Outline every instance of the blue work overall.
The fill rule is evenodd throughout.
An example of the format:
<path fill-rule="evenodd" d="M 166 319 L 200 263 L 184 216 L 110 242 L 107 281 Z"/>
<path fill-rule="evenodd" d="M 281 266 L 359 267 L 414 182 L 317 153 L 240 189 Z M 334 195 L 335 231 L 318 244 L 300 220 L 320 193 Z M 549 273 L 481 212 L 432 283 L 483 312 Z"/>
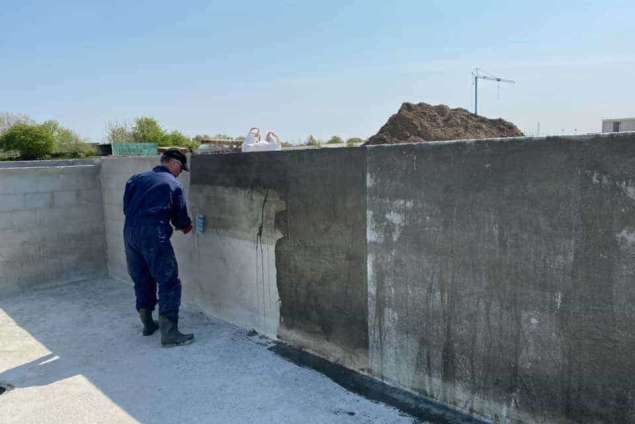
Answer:
<path fill-rule="evenodd" d="M 181 283 L 178 276 L 178 266 L 170 240 L 173 231 L 171 224 L 179 231 L 191 226 L 191 221 L 188 214 L 182 186 L 165 166 L 157 166 L 153 170 L 135 175 L 129 179 L 126 185 L 124 197 L 124 211 L 125 217 L 124 238 L 128 272 L 134 283 L 137 310 L 144 309 L 153 311 L 157 303 L 157 285 L 158 291 L 159 314 L 177 323 L 181 297 Z"/>

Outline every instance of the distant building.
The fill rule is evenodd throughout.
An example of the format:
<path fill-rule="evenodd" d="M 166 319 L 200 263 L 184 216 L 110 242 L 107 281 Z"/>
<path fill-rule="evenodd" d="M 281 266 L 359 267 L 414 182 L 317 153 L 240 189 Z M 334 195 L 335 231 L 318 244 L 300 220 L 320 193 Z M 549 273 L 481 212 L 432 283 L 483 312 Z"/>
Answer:
<path fill-rule="evenodd" d="M 620 132 L 635 131 L 635 118 L 625 118 L 623 119 L 606 119 L 602 121 L 602 132 L 605 133 L 616 132 Z"/>

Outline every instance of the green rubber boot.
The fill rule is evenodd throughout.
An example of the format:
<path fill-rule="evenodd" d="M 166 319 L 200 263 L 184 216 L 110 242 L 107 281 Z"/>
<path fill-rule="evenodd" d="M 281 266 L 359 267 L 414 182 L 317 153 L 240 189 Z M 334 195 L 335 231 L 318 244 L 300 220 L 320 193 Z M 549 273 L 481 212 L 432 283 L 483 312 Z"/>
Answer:
<path fill-rule="evenodd" d="M 159 316 L 159 325 L 161 333 L 161 343 L 163 347 L 171 347 L 189 344 L 194 341 L 194 334 L 182 334 L 178 329 L 178 322 L 169 319 L 163 316 Z"/>
<path fill-rule="evenodd" d="M 143 335 L 148 336 L 152 335 L 159 327 L 157 322 L 153 320 L 152 315 L 152 311 L 145 309 L 139 309 L 139 315 L 140 319 L 144 327 L 143 330 Z"/>

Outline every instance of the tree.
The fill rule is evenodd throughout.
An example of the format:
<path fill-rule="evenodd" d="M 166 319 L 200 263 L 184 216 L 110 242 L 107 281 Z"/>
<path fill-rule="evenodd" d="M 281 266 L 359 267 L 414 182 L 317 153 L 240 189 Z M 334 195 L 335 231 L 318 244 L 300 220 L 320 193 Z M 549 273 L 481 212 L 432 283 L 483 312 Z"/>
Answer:
<path fill-rule="evenodd" d="M 345 142 L 338 136 L 332 136 L 327 142 L 327 144 L 341 144 Z"/>
<path fill-rule="evenodd" d="M 108 122 L 106 125 L 106 138 L 107 142 L 111 144 L 122 143 L 128 143 L 133 140 L 132 133 L 129 125 L 125 123 L 115 122 Z"/>
<path fill-rule="evenodd" d="M 138 117 L 130 128 L 127 124 L 109 122 L 106 127 L 107 135 L 107 140 L 111 143 L 153 143 L 162 147 L 186 147 L 193 151 L 200 145 L 200 141 L 205 139 L 206 135 L 199 135 L 193 140 L 176 130 L 169 132 L 165 131 L 154 118 L 148 117 Z"/>
<path fill-rule="evenodd" d="M 186 145 L 185 143 L 185 147 L 187 147 L 191 150 L 189 151 L 193 151 L 199 148 L 201 144 L 201 143 L 195 140 L 190 140 Z"/>
<path fill-rule="evenodd" d="M 308 139 L 307 137 L 306 145 L 309 146 L 314 146 L 319 147 L 321 144 L 321 142 L 313 136 L 311 135 L 309 135 Z"/>
<path fill-rule="evenodd" d="M 165 132 L 154 118 L 148 117 L 140 117 L 135 120 L 135 123 L 132 128 L 132 138 L 135 143 L 154 143 L 160 146 L 165 144 Z"/>
<path fill-rule="evenodd" d="M 22 114 L 15 114 L 7 112 L 0 114 L 0 135 L 14 125 L 19 123 L 28 124 L 36 124 L 33 120 L 26 115 Z"/>
<path fill-rule="evenodd" d="M 22 159 L 30 160 L 47 158 L 52 152 L 55 144 L 54 137 L 48 129 L 41 125 L 18 123 L 10 127 L 0 138 L 0 148 L 5 151 L 17 151 Z"/>
<path fill-rule="evenodd" d="M 49 120 L 40 125 L 50 133 L 54 140 L 54 146 L 52 152 L 51 151 L 52 156 L 60 158 L 82 158 L 95 155 L 96 153 L 94 146 L 90 145 L 75 132 L 62 126 L 56 120 Z"/>
<path fill-rule="evenodd" d="M 85 143 L 87 142 L 78 135 L 78 134 L 71 130 L 63 127 L 55 120 L 48 120 L 41 124 L 41 126 L 47 129 L 51 134 L 54 138 L 56 144 L 81 143 Z"/>
<path fill-rule="evenodd" d="M 365 141 L 363 139 L 355 137 L 351 138 L 350 138 L 346 140 L 347 147 L 353 147 L 357 145 L 361 144 Z"/>
<path fill-rule="evenodd" d="M 164 146 L 189 146 L 192 141 L 187 137 L 180 132 L 176 130 L 164 135 L 162 142 Z"/>
<path fill-rule="evenodd" d="M 75 132 L 62 126 L 56 120 L 49 120 L 39 125 L 26 116 L 5 113 L 0 116 L 0 127 L 4 128 L 3 132 L 7 137 L 1 148 L 6 151 L 18 154 L 20 159 L 42 159 L 47 157 L 64 158 L 81 158 L 96 155 L 96 148 L 87 142 Z M 46 137 L 43 132 L 48 133 Z"/>

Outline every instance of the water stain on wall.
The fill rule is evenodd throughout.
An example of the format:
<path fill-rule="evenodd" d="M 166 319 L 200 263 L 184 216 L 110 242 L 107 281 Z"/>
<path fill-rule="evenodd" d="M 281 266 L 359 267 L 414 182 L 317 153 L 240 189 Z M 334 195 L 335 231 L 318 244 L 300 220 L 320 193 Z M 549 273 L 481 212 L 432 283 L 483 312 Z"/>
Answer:
<path fill-rule="evenodd" d="M 635 384 L 628 370 L 634 369 L 635 334 L 632 329 L 635 294 L 635 247 L 627 239 L 635 224 L 635 203 L 631 197 L 635 170 L 635 143 L 626 137 L 612 138 L 461 143 L 404 146 L 397 148 L 370 148 L 368 154 L 369 186 L 368 190 L 369 242 L 370 353 L 372 372 L 381 378 L 458 407 L 503 422 L 633 422 L 635 418 Z M 413 201 L 413 208 L 401 223 L 397 240 L 391 212 L 396 202 Z"/>
<path fill-rule="evenodd" d="M 270 152 L 243 154 L 197 156 L 193 157 L 192 196 L 199 186 L 214 186 L 231 187 L 245 191 L 258 191 L 264 195 L 262 211 L 266 210 L 267 199 L 274 193 L 287 206 L 275 214 L 275 230 L 282 236 L 275 242 L 275 259 L 277 286 L 280 299 L 280 320 L 279 337 L 329 358 L 336 358 L 348 366 L 359 369 L 367 367 L 368 334 L 367 315 L 365 217 L 365 157 L 361 148 L 340 151 Z M 251 229 L 257 249 L 267 228 L 263 228 L 264 219 Z M 209 222 L 211 229 L 219 225 Z"/>

